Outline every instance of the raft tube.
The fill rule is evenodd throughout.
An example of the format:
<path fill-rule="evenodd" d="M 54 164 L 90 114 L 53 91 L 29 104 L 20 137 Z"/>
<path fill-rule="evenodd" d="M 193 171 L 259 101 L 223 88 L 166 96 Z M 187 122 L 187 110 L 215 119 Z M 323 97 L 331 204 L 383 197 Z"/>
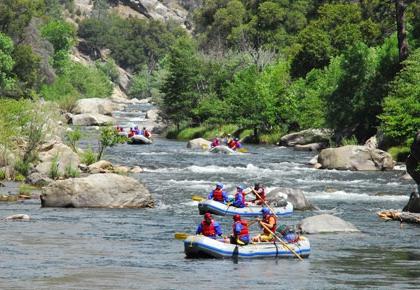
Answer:
<path fill-rule="evenodd" d="M 286 246 L 279 242 L 271 243 L 272 242 L 250 244 L 245 246 L 239 246 L 218 240 L 212 239 L 202 235 L 193 235 L 187 237 L 184 241 L 184 252 L 188 258 L 215 258 L 219 259 L 228 258 L 239 258 L 243 259 L 264 258 L 293 258 L 296 256 Z M 297 243 L 289 243 L 285 242 L 288 247 L 292 249 L 303 258 L 309 257 L 310 253 L 310 244 L 308 239 L 301 235 Z"/>
<path fill-rule="evenodd" d="M 262 206 L 249 206 L 242 208 L 237 208 L 233 206 L 229 206 L 220 202 L 213 200 L 204 200 L 198 204 L 198 208 L 201 215 L 207 212 L 218 215 L 229 215 L 234 216 L 232 215 L 239 214 L 245 217 L 250 217 L 261 216 L 261 212 Z M 277 207 L 273 208 L 277 216 L 290 216 L 293 212 L 293 205 L 289 202 L 287 202 L 287 205 L 282 207 Z"/>
<path fill-rule="evenodd" d="M 217 153 L 232 154 L 237 154 L 237 152 L 227 146 L 223 145 L 218 145 L 220 146 L 213 147 L 209 149 L 209 152 L 213 153 Z"/>
<path fill-rule="evenodd" d="M 146 144 L 151 144 L 153 143 L 152 140 L 149 139 L 142 135 L 135 135 L 129 138 L 131 139 L 127 142 L 130 144 L 135 144 L 139 145 Z"/>

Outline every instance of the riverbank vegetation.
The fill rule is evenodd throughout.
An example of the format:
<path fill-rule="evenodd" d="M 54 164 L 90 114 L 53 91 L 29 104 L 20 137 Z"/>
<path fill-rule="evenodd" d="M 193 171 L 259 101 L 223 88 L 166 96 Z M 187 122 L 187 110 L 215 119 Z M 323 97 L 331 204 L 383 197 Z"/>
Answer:
<path fill-rule="evenodd" d="M 12 99 L 26 104 L 27 100 L 46 100 L 57 104 L 62 111 L 70 111 L 78 98 L 110 96 L 115 83 L 119 81 L 118 65 L 133 75 L 127 90 L 128 96 L 140 98 L 152 97 L 160 108 L 162 117 L 169 125 L 168 137 L 184 139 L 202 136 L 208 138 L 229 133 L 251 142 L 276 143 L 283 134 L 308 128 L 329 128 L 335 131 L 334 144 L 362 142 L 376 133 L 383 148 L 392 148 L 394 155 L 404 155 L 415 131 L 420 128 L 419 108 L 420 104 L 420 4 L 412 0 L 379 1 L 323 1 L 305 0 L 291 1 L 206 0 L 189 14 L 194 28 L 189 31 L 174 22 L 123 17 L 111 9 L 116 1 L 94 0 L 92 13 L 86 14 L 76 10 L 74 0 L 4 0 L 0 5 L 0 97 L 7 102 Z M 88 65 L 76 57 L 74 50 L 80 39 L 95 62 Z M 10 147 L 20 130 L 1 132 L 0 145 Z M 6 106 L 12 114 L 21 114 Z M 1 116 L 1 123 L 10 122 Z M 25 171 L 23 164 L 19 170 Z"/>

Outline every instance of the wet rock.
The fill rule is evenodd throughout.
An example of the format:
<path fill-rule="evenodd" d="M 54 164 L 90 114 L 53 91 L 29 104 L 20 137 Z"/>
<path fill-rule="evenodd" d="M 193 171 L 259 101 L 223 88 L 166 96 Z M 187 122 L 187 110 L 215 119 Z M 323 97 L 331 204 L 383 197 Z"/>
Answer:
<path fill-rule="evenodd" d="M 86 177 L 55 181 L 43 189 L 41 197 L 41 203 L 43 207 L 89 207 L 112 208 L 135 208 L 154 207 L 154 202 L 150 193 L 144 185 L 133 178 L 116 174 L 109 173 L 107 174 L 94 174 Z"/>
<path fill-rule="evenodd" d="M 348 233 L 355 232 L 360 232 L 355 226 L 350 223 L 343 220 L 335 216 L 327 214 L 318 215 L 306 218 L 301 221 L 298 226 L 302 233 L 311 234 L 327 233 L 344 232 Z"/>
<path fill-rule="evenodd" d="M 144 171 L 141 167 L 137 166 L 134 166 L 130 171 L 130 172 L 135 174 L 144 172 Z"/>
<path fill-rule="evenodd" d="M 328 148 L 321 151 L 318 158 L 318 162 L 322 165 L 322 168 L 327 169 L 350 170 L 389 170 L 393 169 L 394 163 L 390 154 L 384 151 L 377 149 L 371 150 L 364 146 L 350 145 L 334 148 Z"/>
<path fill-rule="evenodd" d="M 210 147 L 211 142 L 205 139 L 201 138 L 198 138 L 188 141 L 187 146 L 187 148 L 194 149 L 208 150 Z"/>
<path fill-rule="evenodd" d="M 130 168 L 125 166 L 114 166 L 113 171 L 114 173 L 126 175 L 130 172 Z"/>
<path fill-rule="evenodd" d="M 282 200 L 285 200 L 293 204 L 293 208 L 296 210 L 310 210 L 315 208 L 306 198 L 302 190 L 298 189 L 286 188 L 276 188 L 267 193 L 266 199 L 269 204 L 273 204 L 275 206 L 282 206 Z"/>
<path fill-rule="evenodd" d="M 413 179 L 410 174 L 408 174 L 407 172 L 399 178 L 402 180 L 404 180 L 408 181 L 413 180 Z"/>
<path fill-rule="evenodd" d="M 92 174 L 101 173 L 108 173 L 113 171 L 113 166 L 111 162 L 105 160 L 101 160 L 99 161 L 94 163 L 88 166 L 88 170 L 87 171 Z"/>
<path fill-rule="evenodd" d="M 288 134 L 284 136 L 280 139 L 280 146 L 287 146 L 304 145 L 312 143 L 324 143 L 328 144 L 330 139 L 332 135 L 332 131 L 328 129 L 308 129 L 299 132 Z"/>
<path fill-rule="evenodd" d="M 415 192 L 412 192 L 410 196 L 410 198 L 405 207 L 404 205 L 403 212 L 405 212 L 420 213 L 420 198 L 419 193 Z"/>
<path fill-rule="evenodd" d="M 109 99 L 95 98 L 87 98 L 85 99 L 79 99 L 76 103 L 75 107 L 72 111 L 73 114 L 98 114 L 111 116 L 114 109 L 114 105 L 113 105 L 112 101 L 108 100 Z"/>
<path fill-rule="evenodd" d="M 41 172 L 33 172 L 27 176 L 25 180 L 26 183 L 40 187 L 46 186 L 47 185 L 53 181 L 52 179 L 45 175 L 40 173 Z"/>
<path fill-rule="evenodd" d="M 101 126 L 112 125 L 116 123 L 116 120 L 112 117 L 104 115 L 98 114 L 79 114 L 77 115 L 67 114 L 69 124 L 72 124 L 76 126 Z"/>
<path fill-rule="evenodd" d="M 318 155 L 314 156 L 308 163 L 308 164 L 313 165 L 317 164 L 318 162 Z"/>
<path fill-rule="evenodd" d="M 299 144 L 294 146 L 294 149 L 298 151 L 319 151 L 325 148 L 326 148 L 326 143 L 311 143 L 309 144 L 303 145 L 299 145 Z"/>
<path fill-rule="evenodd" d="M 29 215 L 25 214 L 17 214 L 9 216 L 3 219 L 10 221 L 27 221 L 31 220 L 31 217 Z"/>

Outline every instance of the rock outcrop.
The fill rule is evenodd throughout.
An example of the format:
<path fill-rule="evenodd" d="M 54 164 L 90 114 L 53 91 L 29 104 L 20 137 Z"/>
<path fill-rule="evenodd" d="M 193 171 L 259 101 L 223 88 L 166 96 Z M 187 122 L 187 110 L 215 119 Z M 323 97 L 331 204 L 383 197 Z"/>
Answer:
<path fill-rule="evenodd" d="M 73 114 L 99 114 L 103 115 L 112 116 L 112 113 L 114 109 L 114 105 L 113 104 L 109 99 L 93 98 L 87 98 L 85 99 L 79 99 L 76 103 L 75 107 L 72 111 Z"/>
<path fill-rule="evenodd" d="M 110 173 L 108 174 L 94 174 L 86 177 L 55 181 L 44 188 L 41 197 L 41 203 L 43 207 L 72 207 L 79 208 L 83 207 L 100 208 L 137 208 L 154 207 L 154 202 L 150 193 L 144 185 L 133 178 Z"/>
<path fill-rule="evenodd" d="M 67 114 L 68 119 L 68 123 L 77 126 L 101 126 L 112 125 L 116 123 L 115 119 L 112 117 L 104 115 L 98 114 L 79 114 L 75 115 L 71 114 Z"/>
<path fill-rule="evenodd" d="M 302 190 L 298 189 L 286 188 L 276 188 L 267 193 L 266 199 L 269 204 L 275 206 L 279 206 L 283 199 L 293 204 L 294 210 L 310 210 L 315 208 L 306 198 Z"/>
<path fill-rule="evenodd" d="M 289 134 L 283 136 L 280 140 L 280 145 L 285 146 L 305 145 L 313 143 L 319 143 L 328 144 L 329 141 L 332 135 L 332 131 L 328 129 L 309 129 L 298 132 Z"/>
<path fill-rule="evenodd" d="M 322 168 L 327 169 L 350 170 L 393 170 L 394 162 L 390 154 L 384 151 L 377 149 L 372 150 L 364 146 L 352 145 L 348 145 L 340 147 L 323 149 L 318 156 L 318 163 L 320 163 Z"/>
<path fill-rule="evenodd" d="M 355 232 L 360 232 L 355 226 L 350 223 L 343 220 L 335 216 L 327 214 L 318 215 L 306 218 L 301 221 L 298 226 L 301 232 L 307 234 L 331 233 L 340 232 L 344 232 L 348 233 Z"/>
<path fill-rule="evenodd" d="M 210 147 L 211 142 L 205 139 L 201 138 L 195 138 L 197 139 L 193 139 L 187 142 L 187 148 L 194 149 L 208 150 Z"/>

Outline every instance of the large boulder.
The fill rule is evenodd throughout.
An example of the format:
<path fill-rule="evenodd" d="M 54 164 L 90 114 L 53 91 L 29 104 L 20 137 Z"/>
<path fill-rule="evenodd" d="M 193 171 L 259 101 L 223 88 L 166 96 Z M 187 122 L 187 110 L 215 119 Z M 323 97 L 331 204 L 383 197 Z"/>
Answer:
<path fill-rule="evenodd" d="M 111 173 L 105 174 L 94 174 L 86 177 L 55 181 L 43 189 L 41 197 L 41 203 L 43 207 L 74 207 L 78 208 L 83 207 L 116 208 L 137 208 L 154 207 L 154 202 L 150 193 L 144 185 L 133 178 Z"/>
<path fill-rule="evenodd" d="M 80 114 L 76 115 L 68 114 L 69 120 L 69 124 L 72 124 L 76 126 L 101 126 L 112 125 L 116 123 L 115 119 L 112 117 L 104 115 L 98 114 Z"/>
<path fill-rule="evenodd" d="M 328 148 L 321 151 L 318 157 L 318 161 L 324 169 L 353 170 L 393 170 L 394 162 L 390 154 L 379 149 L 370 149 L 364 146 L 352 145 L 348 145 L 336 148 Z"/>
<path fill-rule="evenodd" d="M 210 148 L 211 142 L 205 139 L 201 138 L 198 138 L 188 141 L 187 146 L 187 148 L 194 149 L 208 150 Z"/>
<path fill-rule="evenodd" d="M 298 226 L 302 233 L 311 234 L 327 233 L 344 232 L 350 233 L 351 232 L 360 232 L 355 226 L 350 223 L 343 220 L 335 216 L 327 214 L 318 215 L 306 218 L 301 221 Z"/>
<path fill-rule="evenodd" d="M 328 144 L 330 139 L 332 135 L 332 131 L 328 129 L 308 129 L 299 132 L 288 134 L 284 136 L 280 139 L 280 145 L 284 146 L 288 146 L 303 145 L 314 143 L 324 143 Z"/>
<path fill-rule="evenodd" d="M 296 210 L 310 210 L 315 208 L 306 198 L 302 190 L 298 189 L 286 188 L 276 188 L 267 193 L 266 200 L 271 205 L 277 206 L 281 205 L 283 199 L 293 204 L 293 208 Z"/>
<path fill-rule="evenodd" d="M 79 156 L 68 146 L 64 144 L 60 143 L 56 143 L 50 150 L 41 152 L 39 154 L 39 158 L 40 162 L 35 168 L 34 172 L 40 173 L 38 175 L 30 176 L 29 181 L 33 184 L 39 183 L 35 180 L 40 180 L 40 182 L 47 181 L 50 181 L 45 177 L 49 176 L 54 161 L 58 162 L 57 163 L 57 167 L 58 173 L 61 177 L 66 173 L 66 169 L 70 167 L 75 170 L 78 170 L 78 166 L 80 162 Z"/>
<path fill-rule="evenodd" d="M 159 120 L 159 110 L 157 109 L 151 109 L 146 112 L 145 118 L 157 123 Z"/>
<path fill-rule="evenodd" d="M 420 198 L 419 193 L 416 192 L 412 192 L 409 200 L 405 207 L 403 209 L 404 212 L 420 213 Z"/>
<path fill-rule="evenodd" d="M 303 145 L 299 145 L 299 144 L 294 146 L 294 150 L 301 151 L 319 151 L 327 147 L 327 144 L 325 143 L 311 143 L 309 144 Z"/>
<path fill-rule="evenodd" d="M 95 98 L 88 98 L 84 99 L 79 99 L 76 103 L 75 108 L 71 111 L 75 114 L 98 114 L 111 116 L 114 109 L 113 103 L 109 99 Z"/>

